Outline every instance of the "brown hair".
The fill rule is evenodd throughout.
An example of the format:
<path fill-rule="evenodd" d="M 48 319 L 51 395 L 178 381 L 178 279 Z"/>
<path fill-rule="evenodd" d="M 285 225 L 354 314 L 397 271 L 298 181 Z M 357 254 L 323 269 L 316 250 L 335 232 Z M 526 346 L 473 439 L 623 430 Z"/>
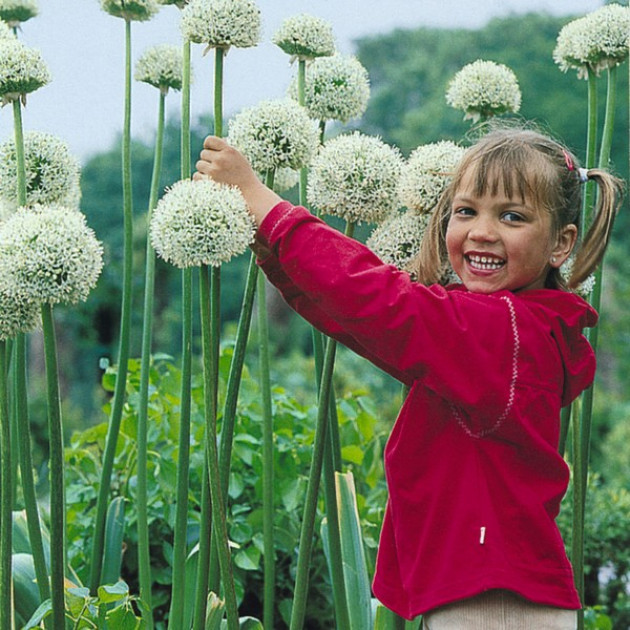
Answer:
<path fill-rule="evenodd" d="M 460 186 L 463 176 L 472 169 L 475 195 L 496 194 L 501 186 L 509 197 L 518 196 L 549 212 L 554 230 L 558 233 L 564 226 L 575 224 L 579 231 L 582 202 L 583 175 L 598 185 L 599 193 L 592 223 L 577 249 L 570 277 L 566 283 L 558 269 L 551 267 L 545 283 L 548 288 L 575 288 L 591 274 L 602 259 L 609 240 L 615 216 L 621 203 L 623 182 L 603 169 L 580 170 L 577 158 L 559 143 L 536 131 L 525 129 L 503 128 L 490 131 L 467 150 L 456 169 L 451 182 L 437 204 L 423 240 L 413 271 L 420 283 L 429 284 L 443 281 L 448 264 L 445 240 L 446 231 L 451 212 L 452 198 Z"/>

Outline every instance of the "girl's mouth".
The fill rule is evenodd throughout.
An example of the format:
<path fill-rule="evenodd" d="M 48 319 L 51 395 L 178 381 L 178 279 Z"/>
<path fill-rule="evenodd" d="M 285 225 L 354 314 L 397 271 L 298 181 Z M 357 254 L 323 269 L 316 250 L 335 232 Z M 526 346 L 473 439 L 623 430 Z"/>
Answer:
<path fill-rule="evenodd" d="M 483 255 L 477 254 L 466 254 L 465 258 L 472 269 L 480 271 L 494 271 L 500 269 L 506 264 L 506 260 L 487 254 Z"/>

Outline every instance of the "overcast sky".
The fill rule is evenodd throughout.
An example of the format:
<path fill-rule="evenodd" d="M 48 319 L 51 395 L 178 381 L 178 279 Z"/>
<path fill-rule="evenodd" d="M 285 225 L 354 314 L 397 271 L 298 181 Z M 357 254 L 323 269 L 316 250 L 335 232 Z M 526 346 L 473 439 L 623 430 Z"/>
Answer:
<path fill-rule="evenodd" d="M 25 129 L 49 132 L 65 140 L 74 154 L 83 161 L 92 154 L 109 148 L 122 127 L 123 93 L 124 22 L 101 11 L 99 0 L 40 0 L 40 15 L 24 24 L 19 36 L 28 45 L 40 49 L 52 75 L 52 83 L 29 96 L 23 116 Z M 354 40 L 362 36 L 388 32 L 396 28 L 414 28 L 422 26 L 479 28 L 494 17 L 545 11 L 558 15 L 582 15 L 603 6 L 602 0 L 389 0 L 259 0 L 263 24 L 263 42 L 255 48 L 231 50 L 226 58 L 224 74 L 225 114 L 229 115 L 260 100 L 283 97 L 294 71 L 287 56 L 269 40 L 285 18 L 305 13 L 320 17 L 331 23 L 339 51 L 347 55 L 354 52 Z M 134 63 L 146 48 L 161 43 L 180 44 L 179 9 L 167 5 L 152 21 L 132 24 L 132 58 Z M 132 134 L 148 139 L 155 129 L 158 103 L 157 89 L 135 82 L 132 89 Z M 193 116 L 211 111 L 212 57 L 202 57 L 203 46 L 193 44 L 192 59 L 194 79 L 191 102 Z M 0 112 L 0 142 L 13 134 L 12 109 L 4 106 Z M 172 115 L 179 111 L 179 92 L 167 96 L 167 109 Z"/>

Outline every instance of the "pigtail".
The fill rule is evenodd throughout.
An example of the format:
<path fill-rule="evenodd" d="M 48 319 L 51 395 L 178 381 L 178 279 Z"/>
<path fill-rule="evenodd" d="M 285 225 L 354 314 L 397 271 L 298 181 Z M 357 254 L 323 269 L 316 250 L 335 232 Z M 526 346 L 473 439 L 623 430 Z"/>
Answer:
<path fill-rule="evenodd" d="M 609 242 L 615 217 L 621 204 L 623 192 L 623 182 L 606 171 L 601 169 L 587 169 L 584 174 L 589 181 L 594 181 L 598 186 L 597 204 L 595 210 L 593 222 L 584 237 L 577 252 L 568 283 L 568 288 L 576 288 L 594 271 L 603 258 L 607 246 Z"/>

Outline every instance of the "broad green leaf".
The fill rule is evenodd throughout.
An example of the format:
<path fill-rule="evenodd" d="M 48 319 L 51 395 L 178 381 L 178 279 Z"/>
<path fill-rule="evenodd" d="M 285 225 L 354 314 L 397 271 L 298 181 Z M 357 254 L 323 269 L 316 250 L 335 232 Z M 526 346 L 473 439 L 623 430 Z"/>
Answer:
<path fill-rule="evenodd" d="M 342 457 L 344 460 L 358 465 L 362 464 L 364 457 L 364 452 L 362 448 L 358 445 L 354 444 L 350 444 L 343 447 L 341 451 Z"/>
<path fill-rule="evenodd" d="M 218 597 L 214 592 L 210 592 L 208 596 L 205 626 L 205 630 L 220 630 L 225 610 L 225 602 Z"/>
<path fill-rule="evenodd" d="M 30 630 L 33 628 L 37 628 L 41 622 L 52 610 L 52 601 L 49 599 L 42 603 L 35 611 L 30 619 L 23 625 L 22 630 Z"/>
<path fill-rule="evenodd" d="M 124 581 L 120 580 L 115 584 L 99 586 L 98 593 L 99 603 L 114 603 L 128 596 L 129 594 L 129 590 L 128 586 Z"/>
<path fill-rule="evenodd" d="M 123 497 L 116 497 L 111 502 L 109 506 L 106 519 L 105 536 L 103 554 L 103 562 L 101 574 L 101 584 L 115 584 L 120 579 L 120 575 L 124 545 L 123 544 L 125 525 L 125 501 Z"/>

